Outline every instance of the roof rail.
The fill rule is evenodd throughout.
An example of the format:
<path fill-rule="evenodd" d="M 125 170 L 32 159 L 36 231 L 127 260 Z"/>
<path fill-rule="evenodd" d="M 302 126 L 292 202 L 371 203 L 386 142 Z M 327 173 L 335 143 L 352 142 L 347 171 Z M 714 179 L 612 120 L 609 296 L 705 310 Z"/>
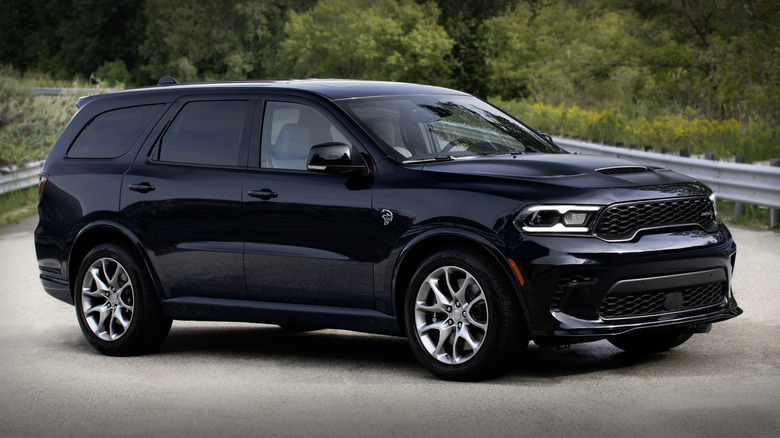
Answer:
<path fill-rule="evenodd" d="M 175 85 L 180 83 L 176 80 L 176 79 L 171 76 L 164 76 L 159 79 L 159 80 L 157 84 L 158 86 Z"/>

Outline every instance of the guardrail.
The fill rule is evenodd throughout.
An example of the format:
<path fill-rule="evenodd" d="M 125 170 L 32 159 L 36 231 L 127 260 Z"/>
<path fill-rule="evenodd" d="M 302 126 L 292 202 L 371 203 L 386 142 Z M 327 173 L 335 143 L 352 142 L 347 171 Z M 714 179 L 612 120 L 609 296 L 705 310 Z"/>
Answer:
<path fill-rule="evenodd" d="M 102 93 L 109 91 L 116 91 L 113 89 L 89 88 L 73 88 L 69 87 L 65 88 L 57 87 L 36 87 L 35 90 L 38 94 L 45 96 L 70 95 L 90 95 Z"/>
<path fill-rule="evenodd" d="M 692 177 L 706 184 L 714 191 L 717 198 L 732 201 L 771 208 L 770 219 L 770 226 L 777 226 L 780 209 L 780 167 L 775 167 L 707 160 L 601 145 L 563 138 L 555 137 L 554 142 L 568 151 L 575 153 L 603 155 L 627 159 L 641 164 L 666 168 Z"/>
<path fill-rule="evenodd" d="M 38 184 L 39 177 L 38 175 L 43 165 L 44 161 L 24 164 L 19 166 L 0 168 L 0 194 L 4 194 L 10 192 L 34 186 Z"/>

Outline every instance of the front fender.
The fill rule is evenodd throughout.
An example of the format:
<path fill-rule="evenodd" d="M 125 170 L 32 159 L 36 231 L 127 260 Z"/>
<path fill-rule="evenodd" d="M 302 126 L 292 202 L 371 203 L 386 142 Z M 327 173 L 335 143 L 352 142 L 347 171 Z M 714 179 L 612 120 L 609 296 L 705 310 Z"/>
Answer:
<path fill-rule="evenodd" d="M 375 270 L 377 289 L 377 309 L 389 313 L 394 313 L 402 317 L 401 307 L 408 283 L 422 260 L 434 251 L 447 246 L 463 246 L 482 253 L 491 258 L 502 271 L 518 299 L 524 313 L 526 308 L 521 283 L 522 273 L 518 276 L 510 263 L 506 247 L 495 234 L 476 229 L 450 225 L 434 225 L 430 224 L 427 228 L 407 237 L 396 246 L 389 257 L 377 265 Z"/>

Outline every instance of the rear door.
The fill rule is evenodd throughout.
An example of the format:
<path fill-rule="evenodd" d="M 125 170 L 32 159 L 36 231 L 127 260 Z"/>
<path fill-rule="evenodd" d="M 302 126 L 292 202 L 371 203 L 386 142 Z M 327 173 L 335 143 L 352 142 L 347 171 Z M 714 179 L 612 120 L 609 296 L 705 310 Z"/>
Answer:
<path fill-rule="evenodd" d="M 241 228 L 242 185 L 246 167 L 253 103 L 250 98 L 230 98 L 190 97 L 175 104 L 166 114 L 124 178 L 122 187 L 121 210 L 122 219 L 140 238 L 160 278 L 167 297 L 194 296 L 232 298 L 246 298 L 246 288 L 243 269 L 243 234 Z"/>

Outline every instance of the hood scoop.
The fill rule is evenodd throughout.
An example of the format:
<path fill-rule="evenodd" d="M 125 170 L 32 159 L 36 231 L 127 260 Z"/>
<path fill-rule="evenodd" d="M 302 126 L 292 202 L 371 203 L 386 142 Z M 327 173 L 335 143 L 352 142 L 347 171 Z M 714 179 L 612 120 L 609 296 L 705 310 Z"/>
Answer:
<path fill-rule="evenodd" d="M 603 168 L 595 169 L 596 172 L 607 175 L 628 174 L 635 173 L 639 173 L 648 171 L 647 167 L 641 166 L 615 166 L 611 167 L 607 167 Z"/>

